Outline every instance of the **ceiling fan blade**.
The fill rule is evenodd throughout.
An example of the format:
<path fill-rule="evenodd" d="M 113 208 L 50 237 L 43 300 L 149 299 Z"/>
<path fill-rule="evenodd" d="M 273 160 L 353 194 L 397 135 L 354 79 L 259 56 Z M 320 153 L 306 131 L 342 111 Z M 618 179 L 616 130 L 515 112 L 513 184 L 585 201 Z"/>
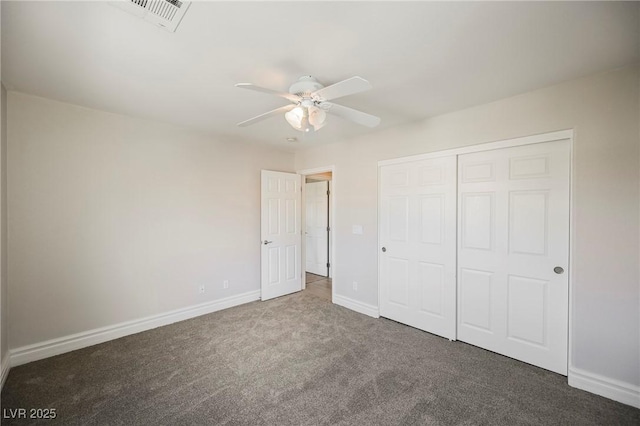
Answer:
<path fill-rule="evenodd" d="M 324 100 L 330 100 L 369 90 L 372 88 L 371 84 L 366 80 L 357 76 L 355 76 L 350 78 L 318 90 L 311 95 L 322 98 Z"/>
<path fill-rule="evenodd" d="M 339 116 L 343 118 L 368 127 L 375 127 L 380 124 L 381 120 L 379 117 L 368 114 L 351 108 L 336 104 L 331 104 L 331 105 L 327 112 Z"/>
<path fill-rule="evenodd" d="M 243 88 L 256 91 L 274 95 L 290 100 L 291 102 L 298 103 L 301 99 L 299 96 L 285 92 L 281 92 L 270 89 L 257 86 L 251 83 L 236 83 L 235 87 Z"/>
<path fill-rule="evenodd" d="M 270 111 L 257 116 L 247 120 L 241 122 L 237 124 L 240 127 L 245 127 L 273 116 L 282 114 L 291 110 L 297 106 L 292 104 L 293 105 L 287 105 Z"/>

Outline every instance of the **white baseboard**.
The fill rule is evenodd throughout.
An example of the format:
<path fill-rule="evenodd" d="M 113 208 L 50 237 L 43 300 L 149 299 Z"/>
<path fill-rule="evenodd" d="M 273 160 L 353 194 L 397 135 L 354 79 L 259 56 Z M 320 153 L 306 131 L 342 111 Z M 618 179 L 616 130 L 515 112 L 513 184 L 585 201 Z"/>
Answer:
<path fill-rule="evenodd" d="M 0 367 L 0 393 L 2 389 L 7 378 L 10 368 L 10 357 L 8 351 L 3 358 Z"/>
<path fill-rule="evenodd" d="M 333 303 L 344 307 L 365 315 L 375 318 L 379 318 L 379 311 L 378 307 L 371 305 L 343 296 L 334 293 L 333 299 Z"/>
<path fill-rule="evenodd" d="M 640 409 L 640 386 L 634 385 L 582 370 L 574 367 L 570 367 L 568 373 L 568 382 L 570 386 L 590 392 Z"/>
<path fill-rule="evenodd" d="M 164 313 L 83 332 L 14 349 L 10 351 L 10 367 L 46 358 L 79 349 L 170 324 L 258 300 L 260 299 L 260 290 L 245 293 Z"/>

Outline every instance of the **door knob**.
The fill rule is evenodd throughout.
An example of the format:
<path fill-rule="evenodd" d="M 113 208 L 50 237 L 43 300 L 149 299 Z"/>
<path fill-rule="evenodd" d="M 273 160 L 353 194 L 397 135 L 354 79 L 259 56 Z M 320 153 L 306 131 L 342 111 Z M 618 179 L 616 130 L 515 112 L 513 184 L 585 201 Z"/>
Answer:
<path fill-rule="evenodd" d="M 265 245 L 272 243 L 273 241 L 264 240 L 263 243 Z"/>
<path fill-rule="evenodd" d="M 386 250 L 386 247 L 382 247 L 381 251 L 382 249 L 382 252 L 386 252 L 387 248 Z"/>
<path fill-rule="evenodd" d="M 562 274 L 564 273 L 564 269 L 562 267 L 558 266 L 557 266 L 555 267 L 554 268 L 554 272 L 557 274 Z"/>

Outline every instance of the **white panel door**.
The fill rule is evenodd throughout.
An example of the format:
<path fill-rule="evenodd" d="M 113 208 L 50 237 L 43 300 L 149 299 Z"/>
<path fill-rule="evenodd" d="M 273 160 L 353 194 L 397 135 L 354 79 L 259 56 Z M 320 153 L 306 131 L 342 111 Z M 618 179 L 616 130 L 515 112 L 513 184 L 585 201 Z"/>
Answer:
<path fill-rule="evenodd" d="M 380 167 L 380 254 L 380 315 L 450 339 L 455 340 L 456 299 L 456 156 L 451 156 Z"/>
<path fill-rule="evenodd" d="M 458 231 L 458 339 L 562 374 L 567 375 L 569 211 L 570 141 L 560 141 L 460 155 L 458 165 Z"/>
<path fill-rule="evenodd" d="M 328 275 L 328 228 L 329 224 L 328 199 L 329 184 L 326 180 L 325 182 L 314 182 L 305 184 L 305 208 L 306 216 L 305 225 L 306 243 L 305 247 L 306 253 L 306 271 L 315 274 L 326 276 Z"/>
<path fill-rule="evenodd" d="M 301 262 L 301 213 L 300 209 L 301 197 L 301 176 L 296 174 L 270 171 L 263 170 L 261 178 L 261 297 L 263 301 L 301 290 L 302 283 L 300 266 Z"/>

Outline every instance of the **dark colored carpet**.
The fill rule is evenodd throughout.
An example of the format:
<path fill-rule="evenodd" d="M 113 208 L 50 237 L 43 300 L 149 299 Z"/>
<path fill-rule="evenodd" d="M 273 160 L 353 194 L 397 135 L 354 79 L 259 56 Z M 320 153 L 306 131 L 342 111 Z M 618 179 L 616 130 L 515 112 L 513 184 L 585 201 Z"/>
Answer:
<path fill-rule="evenodd" d="M 564 377 L 458 342 L 452 342 L 385 319 L 373 319 L 340 307 L 306 292 L 266 302 L 256 302 L 65 354 L 12 369 L 2 393 L 2 408 L 57 408 L 57 420 L 41 422 L 52 424 L 190 425 L 195 424 L 260 425 L 375 424 L 380 425 L 441 424 L 445 425 L 496 424 L 510 425 L 541 424 L 547 425 L 640 424 L 640 410 L 569 387 Z M 25 424 L 29 422 L 4 420 L 2 424 Z"/>

